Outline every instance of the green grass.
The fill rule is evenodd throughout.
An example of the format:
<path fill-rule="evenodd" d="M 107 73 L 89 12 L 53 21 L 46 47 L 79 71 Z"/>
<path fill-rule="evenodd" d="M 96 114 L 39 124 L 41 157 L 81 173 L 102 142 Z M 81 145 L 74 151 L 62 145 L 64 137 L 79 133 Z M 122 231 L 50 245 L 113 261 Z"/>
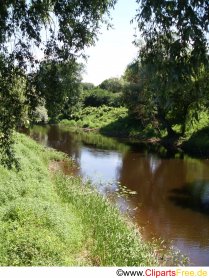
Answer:
<path fill-rule="evenodd" d="M 71 265 L 75 264 L 76 253 L 82 248 L 83 234 L 81 221 L 75 209 L 70 203 L 66 204 L 61 202 L 51 178 L 48 168 L 49 163 L 51 159 L 56 160 L 63 159 L 63 155 L 55 152 L 46 150 L 31 140 L 22 135 L 17 135 L 16 151 L 22 169 L 18 172 L 0 167 L 0 259 L 0 265 L 20 266 L 27 265 L 43 265 L 47 266 L 58 265 Z"/>
<path fill-rule="evenodd" d="M 99 107 L 87 107 L 82 110 L 77 112 L 74 116 L 74 120 L 62 120 L 59 124 L 62 126 L 66 126 L 71 128 L 71 130 L 75 130 L 79 128 L 96 129 L 100 131 L 100 133 L 109 135 L 114 136 L 129 137 L 133 137 L 142 139 L 156 137 L 160 137 L 159 131 L 153 128 L 151 124 L 146 126 L 147 127 L 143 127 L 138 123 L 140 122 L 129 117 L 128 113 L 128 109 L 124 107 L 109 107 L 104 105 Z"/>
<path fill-rule="evenodd" d="M 62 120 L 59 125 L 66 125 L 74 127 L 87 128 L 91 128 L 98 129 L 108 125 L 109 124 L 120 119 L 124 119 L 127 115 L 127 109 L 123 107 L 119 107 L 117 108 L 113 107 L 109 107 L 104 105 L 103 106 L 97 107 L 87 107 L 76 113 L 75 112 L 74 119 L 72 120 Z"/>
<path fill-rule="evenodd" d="M 118 210 L 96 192 L 89 183 L 84 183 L 80 177 L 64 176 L 61 172 L 49 170 L 51 162 L 66 159 L 65 155 L 42 147 L 24 135 L 16 134 L 16 151 L 21 167 L 21 171 L 8 170 L 0 166 L 0 266 L 79 266 L 83 265 L 114 266 L 152 266 L 166 263 L 166 261 L 159 261 L 156 253 L 157 245 L 143 242 L 138 230 L 120 214 Z M 69 161 L 65 163 L 73 164 Z"/>

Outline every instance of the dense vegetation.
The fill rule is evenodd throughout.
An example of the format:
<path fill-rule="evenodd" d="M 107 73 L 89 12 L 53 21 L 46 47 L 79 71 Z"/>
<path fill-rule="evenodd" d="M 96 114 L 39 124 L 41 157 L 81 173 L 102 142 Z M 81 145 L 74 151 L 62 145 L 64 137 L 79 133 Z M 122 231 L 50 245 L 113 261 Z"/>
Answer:
<path fill-rule="evenodd" d="M 115 107 L 119 107 L 121 106 L 123 101 L 122 97 L 122 93 L 118 92 L 119 93 L 113 93 L 109 91 L 102 89 L 98 88 L 94 88 L 94 89 L 86 91 L 83 92 L 83 104 L 85 107 L 89 106 L 94 107 L 98 107 L 103 105 Z"/>
<path fill-rule="evenodd" d="M 117 108 L 107 106 L 103 105 L 104 106 L 96 107 L 87 107 L 78 112 L 74 114 L 73 119 L 74 120 L 63 120 L 59 123 L 62 125 L 69 125 L 73 127 L 88 128 L 98 129 L 108 125 L 109 124 L 118 120 L 119 119 L 124 119 L 127 115 L 127 109 L 123 107 Z"/>

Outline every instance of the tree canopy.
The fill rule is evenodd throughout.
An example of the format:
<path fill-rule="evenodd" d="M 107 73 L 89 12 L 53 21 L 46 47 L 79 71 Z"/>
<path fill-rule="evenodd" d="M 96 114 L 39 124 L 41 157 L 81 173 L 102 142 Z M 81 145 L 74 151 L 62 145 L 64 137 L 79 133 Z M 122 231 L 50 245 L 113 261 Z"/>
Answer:
<path fill-rule="evenodd" d="M 130 86 L 126 87 L 126 95 L 129 100 L 130 109 L 135 112 L 139 112 L 140 117 L 146 117 L 142 108 L 147 108 L 151 110 L 151 116 L 159 121 L 167 131 L 170 136 L 174 135 L 173 125 L 181 124 L 181 135 L 185 130 L 185 123 L 189 114 L 192 112 L 196 115 L 196 111 L 209 95 L 204 84 L 207 82 L 208 62 L 208 39 L 209 5 L 208 1 L 187 0 L 185 1 L 179 0 L 171 1 L 137 0 L 139 7 L 136 19 L 138 23 L 139 30 L 144 41 L 140 47 L 138 60 L 127 68 L 125 76 L 130 81 Z"/>
<path fill-rule="evenodd" d="M 30 62 L 35 59 L 34 52 L 34 47 L 44 52 L 46 58 L 68 59 L 71 56 L 77 55 L 87 46 L 91 45 L 94 41 L 98 33 L 100 23 L 105 21 L 104 14 L 108 15 L 110 8 L 114 6 L 116 0 L 103 0 L 99 1 L 95 0 L 84 1 L 73 0 L 69 1 L 61 0 L 28 0 L 30 1 L 22 0 L 19 1 L 12 0 L 8 1 L 2 1 L 0 9 L 0 51 L 10 54 L 21 64 L 29 60 Z M 8 48 L 8 42 L 10 45 Z"/>
<path fill-rule="evenodd" d="M 193 67 L 194 71 L 202 63 L 208 63 L 208 43 L 207 36 L 209 20 L 209 2 L 205 0 L 173 0 L 169 1 L 163 0 L 159 1 L 151 0 L 136 0 L 139 5 L 139 9 L 136 18 L 138 22 L 139 29 L 142 33 L 143 39 L 145 40 L 147 52 L 151 53 L 153 48 L 152 47 L 157 41 L 163 37 L 166 40 L 161 41 L 167 49 L 170 59 L 177 62 L 187 58 L 187 52 L 190 51 L 191 55 L 188 61 Z"/>
<path fill-rule="evenodd" d="M 40 68 L 35 77 L 36 83 L 36 88 L 37 92 L 39 92 L 41 97 L 45 100 L 45 105 L 49 116 L 52 121 L 54 121 L 58 118 L 61 113 L 65 115 L 65 117 L 70 114 L 71 114 L 73 109 L 75 110 L 76 106 L 79 102 L 81 90 L 81 81 L 82 65 L 77 63 L 75 60 L 70 60 L 70 61 L 59 63 L 55 61 L 45 61 L 41 63 Z"/>
<path fill-rule="evenodd" d="M 123 85 L 123 84 L 122 80 L 118 78 L 113 77 L 108 79 L 107 79 L 102 82 L 99 86 L 101 89 L 109 91 L 113 93 L 117 93 L 122 91 Z"/>

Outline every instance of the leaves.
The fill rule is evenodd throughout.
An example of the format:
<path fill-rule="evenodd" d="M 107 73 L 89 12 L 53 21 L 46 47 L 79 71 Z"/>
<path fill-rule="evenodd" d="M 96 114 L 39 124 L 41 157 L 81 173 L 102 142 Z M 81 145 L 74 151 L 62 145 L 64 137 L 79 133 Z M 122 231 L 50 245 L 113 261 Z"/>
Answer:
<path fill-rule="evenodd" d="M 90 1 L 74 0 L 69 1 L 63 0 L 28 0 L 30 1 L 21 0 L 19 1 L 2 1 L 0 8 L 0 107 L 0 147 L 3 160 L 8 162 L 8 166 L 11 167 L 14 156 L 12 149 L 13 140 L 12 135 L 14 130 L 25 122 L 39 104 L 41 98 L 40 91 L 46 99 L 47 108 L 53 117 L 63 109 L 68 113 L 76 103 L 79 90 L 78 85 L 80 70 L 77 63 L 75 63 L 75 59 L 82 54 L 84 47 L 92 45 L 96 39 L 101 22 L 105 22 L 105 16 L 109 16 L 109 9 L 114 6 L 116 0 L 88 0 Z M 45 74 L 39 80 L 41 83 L 37 91 L 37 84 L 34 79 L 34 74 L 43 56 L 46 61 L 54 61 L 54 66 L 48 69 L 48 80 Z M 46 82 L 45 86 L 41 81 Z M 62 61 L 64 66 L 60 65 Z M 47 72 L 42 69 L 42 72 Z"/>
<path fill-rule="evenodd" d="M 209 16 L 208 18 L 209 5 L 208 1 L 200 1 L 196 0 L 190 1 L 168 1 L 162 0 L 158 1 L 150 0 L 136 0 L 139 5 L 138 13 L 136 17 L 140 31 L 144 40 L 144 45 L 140 48 L 138 62 L 139 66 L 134 73 L 132 70 L 132 81 L 129 77 L 130 87 L 129 85 L 130 97 L 128 103 L 131 112 L 137 112 L 141 119 L 146 117 L 145 109 L 147 108 L 153 112 L 149 120 L 156 120 L 173 135 L 172 126 L 176 124 L 181 124 L 183 134 L 185 126 L 191 107 L 195 107 L 198 102 L 202 101 L 203 95 L 208 100 L 208 92 L 204 93 L 205 87 L 202 83 L 197 89 L 197 84 L 194 80 L 202 79 L 202 68 L 208 71 L 208 30 Z M 127 72 L 131 70 L 130 66 Z M 142 105 L 142 98 L 144 102 Z"/>

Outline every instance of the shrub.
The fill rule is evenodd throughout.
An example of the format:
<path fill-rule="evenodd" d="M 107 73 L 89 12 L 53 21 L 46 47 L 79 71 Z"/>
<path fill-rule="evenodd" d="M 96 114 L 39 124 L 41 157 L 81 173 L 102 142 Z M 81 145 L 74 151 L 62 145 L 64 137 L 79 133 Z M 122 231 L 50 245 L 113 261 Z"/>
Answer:
<path fill-rule="evenodd" d="M 104 105 L 117 107 L 121 106 L 122 102 L 122 98 L 120 93 L 116 94 L 109 92 L 109 91 L 98 88 L 95 89 L 87 91 L 84 92 L 84 98 L 83 103 L 84 101 L 84 106 L 88 106 L 97 107 Z"/>

